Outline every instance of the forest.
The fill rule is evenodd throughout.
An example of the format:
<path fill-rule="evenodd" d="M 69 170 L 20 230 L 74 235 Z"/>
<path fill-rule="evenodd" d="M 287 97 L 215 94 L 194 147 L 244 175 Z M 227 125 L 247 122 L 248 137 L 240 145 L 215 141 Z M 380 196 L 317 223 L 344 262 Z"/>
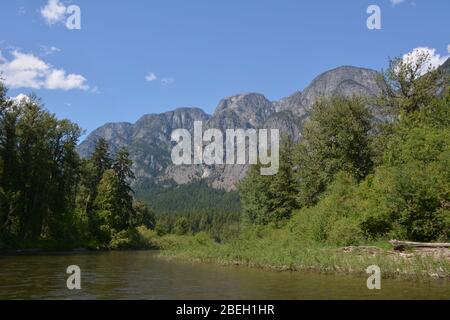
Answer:
<path fill-rule="evenodd" d="M 79 126 L 67 120 L 59 120 L 43 108 L 42 104 L 34 95 L 18 102 L 6 97 L 6 88 L 0 84 L 0 128 L 1 132 L 0 149 L 0 246 L 16 248 L 26 247 L 69 248 L 84 245 L 94 248 L 105 247 L 137 226 L 144 225 L 150 227 L 154 226 L 154 216 L 147 206 L 140 203 L 134 202 L 130 182 L 134 176 L 131 170 L 131 163 L 127 150 L 121 149 L 112 157 L 109 153 L 106 140 L 100 139 L 94 153 L 90 159 L 81 159 L 75 150 L 81 133 Z"/>

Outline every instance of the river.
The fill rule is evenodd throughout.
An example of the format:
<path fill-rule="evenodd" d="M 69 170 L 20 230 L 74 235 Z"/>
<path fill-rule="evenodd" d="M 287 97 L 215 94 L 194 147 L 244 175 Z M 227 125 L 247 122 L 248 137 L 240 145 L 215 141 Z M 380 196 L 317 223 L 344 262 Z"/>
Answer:
<path fill-rule="evenodd" d="M 147 251 L 126 251 L 124 252 L 89 252 L 22 255 L 0 255 L 0 299 L 179 299 L 450 299 L 450 281 L 440 280 L 421 282 L 387 279 L 382 279 L 381 290 L 367 290 L 366 277 L 338 275 L 326 275 L 309 272 L 275 272 L 243 267 L 223 266 L 164 259 L 159 257 L 157 252 Z M 81 269 L 81 290 L 68 290 L 66 286 L 67 275 L 66 270 L 69 265 L 78 265 Z"/>

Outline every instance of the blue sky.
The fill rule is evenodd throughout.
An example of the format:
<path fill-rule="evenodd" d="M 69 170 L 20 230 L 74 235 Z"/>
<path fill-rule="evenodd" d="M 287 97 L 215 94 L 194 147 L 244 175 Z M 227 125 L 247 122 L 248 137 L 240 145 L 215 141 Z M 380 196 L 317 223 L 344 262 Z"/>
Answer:
<path fill-rule="evenodd" d="M 377 69 L 385 68 L 388 57 L 399 56 L 417 47 L 432 48 L 439 62 L 449 55 L 450 33 L 450 0 L 348 0 L 344 1 L 324 0 L 305 1 L 293 0 L 126 0 L 11 0 L 2 2 L 0 14 L 0 69 L 10 89 L 9 95 L 34 92 L 41 97 L 47 108 L 58 116 L 71 119 L 89 132 L 106 122 L 135 121 L 144 114 L 164 112 L 181 106 L 197 106 L 211 113 L 221 98 L 243 92 L 261 92 L 274 101 L 302 89 L 319 73 L 341 65 L 352 65 Z M 64 25 L 68 15 L 63 12 L 70 5 L 77 5 L 81 10 L 81 30 L 70 30 Z M 367 7 L 373 3 L 381 8 L 381 30 L 370 30 L 366 27 Z"/>

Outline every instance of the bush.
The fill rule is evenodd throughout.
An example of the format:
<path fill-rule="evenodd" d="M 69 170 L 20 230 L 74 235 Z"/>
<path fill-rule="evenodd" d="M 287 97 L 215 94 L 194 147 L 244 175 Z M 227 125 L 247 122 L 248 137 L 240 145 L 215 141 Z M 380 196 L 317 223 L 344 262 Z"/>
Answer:
<path fill-rule="evenodd" d="M 385 155 L 385 164 L 377 169 L 371 182 L 367 184 L 366 192 L 369 205 L 364 209 L 363 229 L 370 236 L 375 237 L 383 234 L 402 239 L 420 241 L 430 241 L 449 238 L 450 176 L 450 129 L 436 128 L 426 126 L 422 128 L 400 128 L 400 134 L 392 139 L 392 143 Z"/>
<path fill-rule="evenodd" d="M 358 245 L 364 241 L 364 237 L 360 222 L 356 219 L 344 217 L 336 221 L 333 225 L 328 234 L 327 242 L 333 245 L 343 246 Z"/>
<path fill-rule="evenodd" d="M 358 195 L 358 184 L 352 176 L 344 172 L 340 172 L 327 191 L 315 207 L 304 208 L 297 212 L 294 224 L 289 227 L 295 231 L 299 239 L 305 242 L 319 242 L 328 243 L 332 245 L 352 245 L 360 242 L 364 238 L 361 226 L 360 199 Z"/>
<path fill-rule="evenodd" d="M 147 228 L 146 226 L 139 226 L 139 227 L 121 231 L 114 234 L 108 246 L 109 249 L 117 249 L 121 250 L 128 249 L 154 249 L 158 248 L 158 236 L 156 232 Z"/>

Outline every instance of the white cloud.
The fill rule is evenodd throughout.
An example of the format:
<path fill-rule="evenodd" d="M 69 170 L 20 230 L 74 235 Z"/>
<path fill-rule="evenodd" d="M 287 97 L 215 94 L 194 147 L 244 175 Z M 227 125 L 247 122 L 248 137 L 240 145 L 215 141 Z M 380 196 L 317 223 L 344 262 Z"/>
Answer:
<path fill-rule="evenodd" d="M 410 53 L 404 54 L 402 58 L 404 62 L 411 63 L 415 63 L 420 55 L 426 54 L 428 57 L 427 61 L 420 72 L 421 75 L 425 74 L 429 69 L 435 69 L 441 65 L 450 57 L 449 55 L 445 56 L 441 56 L 440 54 L 436 53 L 436 49 L 427 47 L 416 47 Z"/>
<path fill-rule="evenodd" d="M 6 85 L 13 88 L 51 89 L 50 90 L 60 89 L 67 90 L 75 89 L 88 90 L 89 88 L 86 78 L 78 74 L 70 74 L 66 75 L 66 71 L 62 69 L 58 69 L 40 59 L 32 54 L 23 53 L 15 49 L 12 53 L 12 59 L 9 60 L 5 58 L 0 54 L 0 73 L 2 73 Z"/>
<path fill-rule="evenodd" d="M 15 97 L 11 97 L 10 100 L 14 101 L 14 103 L 19 104 L 23 103 L 24 101 L 25 103 L 30 101 L 30 98 L 26 95 L 22 93 L 20 94 Z"/>
<path fill-rule="evenodd" d="M 404 0 L 390 0 L 390 1 L 393 7 L 394 6 L 398 5 L 404 2 L 406 1 Z"/>
<path fill-rule="evenodd" d="M 171 77 L 165 77 L 167 78 L 162 78 L 161 81 L 162 84 L 165 85 L 170 85 L 174 83 L 175 81 L 175 79 Z"/>
<path fill-rule="evenodd" d="M 40 46 L 40 50 L 43 56 L 51 55 L 52 54 L 56 52 L 60 52 L 62 50 L 54 46 L 50 46 L 42 45 Z"/>
<path fill-rule="evenodd" d="M 48 0 L 48 1 L 45 7 L 41 8 L 41 12 L 40 10 L 41 15 L 46 21 L 49 25 L 52 25 L 63 21 L 65 17 L 66 11 L 66 6 L 58 0 Z"/>
<path fill-rule="evenodd" d="M 145 76 L 146 81 L 150 81 L 148 82 L 154 81 L 158 78 L 157 77 L 154 73 L 150 72 Z"/>
<path fill-rule="evenodd" d="M 450 55 L 450 44 L 448 44 L 447 47 L 447 51 Z"/>
<path fill-rule="evenodd" d="M 46 78 L 45 84 L 45 88 L 52 90 L 59 89 L 65 90 L 78 89 L 87 90 L 90 88 L 85 84 L 86 78 L 81 75 L 73 74 L 68 74 L 67 76 L 65 71 L 61 69 L 54 69 Z"/>
<path fill-rule="evenodd" d="M 32 101 L 29 96 L 26 95 L 22 93 L 21 93 L 14 97 L 7 97 L 7 100 L 13 103 L 9 106 L 7 104 L 7 110 L 12 110 L 12 108 L 13 106 L 20 107 L 24 104 L 28 103 Z"/>

